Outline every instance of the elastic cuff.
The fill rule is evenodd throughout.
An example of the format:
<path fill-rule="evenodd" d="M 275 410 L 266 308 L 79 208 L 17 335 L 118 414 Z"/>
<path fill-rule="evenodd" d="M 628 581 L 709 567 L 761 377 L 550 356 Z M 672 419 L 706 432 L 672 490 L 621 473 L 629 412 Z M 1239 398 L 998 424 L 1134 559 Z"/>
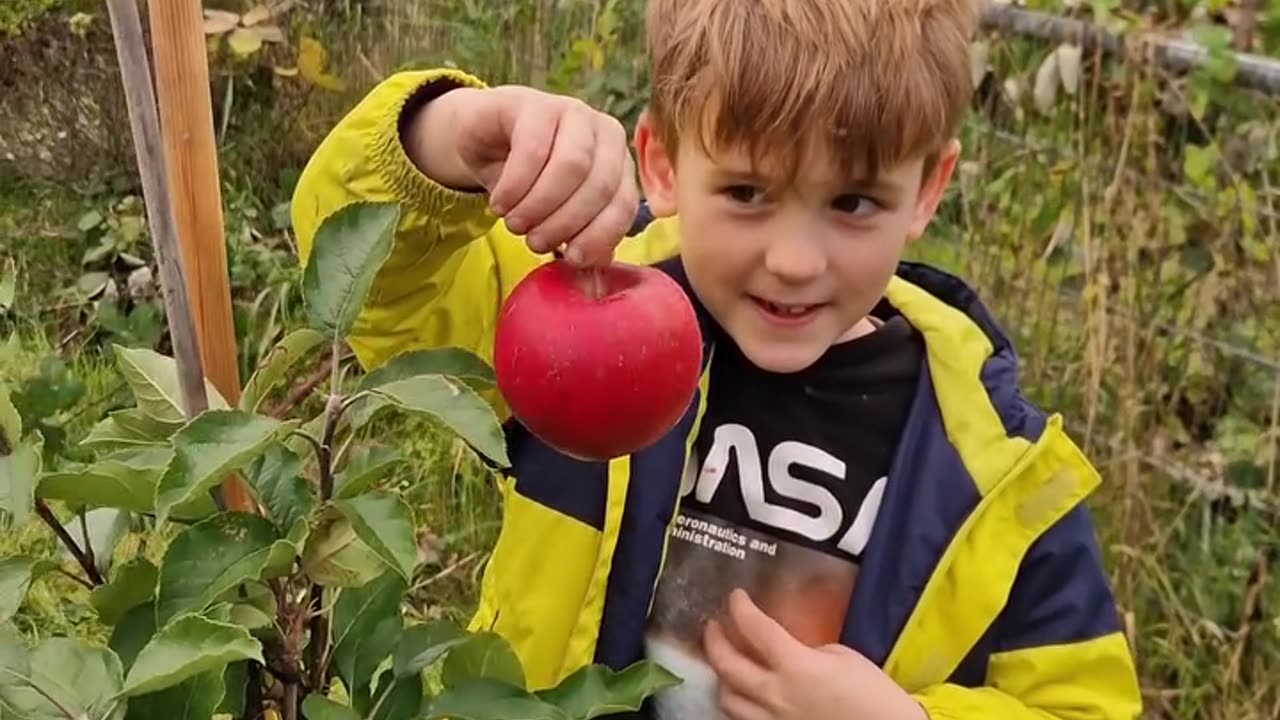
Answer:
<path fill-rule="evenodd" d="M 370 141 L 369 153 L 380 176 L 396 196 L 445 225 L 452 225 L 474 220 L 480 214 L 488 211 L 487 194 L 480 192 L 463 192 L 444 186 L 424 174 L 410 159 L 402 141 L 402 122 L 408 111 L 415 109 L 450 89 L 458 87 L 485 88 L 485 84 L 477 78 L 460 70 L 440 69 L 406 76 L 405 86 L 397 89 L 395 97 L 385 105 L 384 115 L 378 122 Z"/>

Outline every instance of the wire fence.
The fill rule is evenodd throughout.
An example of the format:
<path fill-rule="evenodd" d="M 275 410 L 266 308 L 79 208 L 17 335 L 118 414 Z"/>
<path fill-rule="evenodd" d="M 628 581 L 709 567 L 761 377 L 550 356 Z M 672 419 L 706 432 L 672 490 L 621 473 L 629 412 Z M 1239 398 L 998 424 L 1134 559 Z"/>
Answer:
<path fill-rule="evenodd" d="M 1140 660 L 1147 718 L 1280 718 L 1280 690 L 1273 681 L 1280 661 L 1280 583 L 1273 581 L 1280 552 L 1280 490 L 1277 462 L 1280 435 L 1280 106 L 1266 77 L 1216 74 L 1198 51 L 1193 62 L 1169 63 L 1167 55 L 1129 51 L 1074 21 L 1047 20 L 1021 8 L 987 8 L 979 104 L 964 133 L 964 159 L 933 236 L 912 251 L 966 277 L 992 308 L 1020 349 L 1024 385 L 1033 400 L 1058 413 L 1104 475 L 1104 485 L 1092 499 L 1127 632 Z M 1100 52 L 1074 54 L 1078 84 L 1069 88 L 1054 63 L 1062 44 L 1091 34 Z M 1276 60 L 1234 56 L 1236 70 L 1275 72 Z"/>

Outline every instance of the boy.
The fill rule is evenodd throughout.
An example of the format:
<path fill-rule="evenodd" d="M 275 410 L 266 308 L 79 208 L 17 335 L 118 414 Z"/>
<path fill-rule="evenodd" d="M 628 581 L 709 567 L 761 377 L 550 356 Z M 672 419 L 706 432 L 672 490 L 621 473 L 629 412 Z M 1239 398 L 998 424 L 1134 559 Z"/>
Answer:
<path fill-rule="evenodd" d="M 970 98 L 967 45 L 975 10 L 962 0 L 652 0 L 647 14 L 653 98 L 635 133 L 636 166 L 620 124 L 574 100 L 519 87 L 489 88 L 466 73 L 447 70 L 401 73 L 382 82 L 325 140 L 302 177 L 293 210 L 304 260 L 319 220 L 352 201 L 394 199 L 405 207 L 394 250 L 376 284 L 351 344 L 369 368 L 416 347 L 463 346 L 490 359 L 498 306 L 518 281 L 557 249 L 579 266 L 618 261 L 657 264 L 684 286 L 701 319 L 706 353 L 701 387 L 685 418 L 654 446 L 604 464 L 571 460 L 509 422 L 510 474 L 502 483 L 505 523 L 485 575 L 473 628 L 497 631 L 514 644 L 533 688 L 548 687 L 591 661 L 619 669 L 648 656 L 685 678 L 644 708 L 648 717 L 676 720 L 999 720 L 1135 718 L 1141 710 L 1135 672 L 1082 501 L 1100 479 L 1053 418 L 1030 405 L 1017 389 L 1015 350 L 971 289 L 936 269 L 900 261 L 906 243 L 924 234 L 958 158 L 957 130 Z M 624 240 L 637 211 L 636 168 L 654 221 Z"/>

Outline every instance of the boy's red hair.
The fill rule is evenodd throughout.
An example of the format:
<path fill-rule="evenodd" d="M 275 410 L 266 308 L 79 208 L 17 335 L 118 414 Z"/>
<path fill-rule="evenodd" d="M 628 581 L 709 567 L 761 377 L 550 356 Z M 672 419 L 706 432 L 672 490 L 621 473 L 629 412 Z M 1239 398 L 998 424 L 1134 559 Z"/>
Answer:
<path fill-rule="evenodd" d="M 745 149 L 760 167 L 790 178 L 798 167 L 800 141 L 825 143 L 836 167 L 848 177 L 871 178 L 879 169 L 916 156 L 933 157 L 957 132 L 972 96 L 968 47 L 977 17 L 972 0 L 649 0 L 647 23 L 651 81 L 650 111 L 659 138 L 673 151 L 682 134 L 694 134 L 705 150 L 733 147 Z"/>

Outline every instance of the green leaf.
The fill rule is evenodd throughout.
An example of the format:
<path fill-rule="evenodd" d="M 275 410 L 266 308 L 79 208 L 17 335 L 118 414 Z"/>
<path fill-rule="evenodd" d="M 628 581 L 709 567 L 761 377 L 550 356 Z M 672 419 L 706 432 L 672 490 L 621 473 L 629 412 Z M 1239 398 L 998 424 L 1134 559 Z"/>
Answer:
<path fill-rule="evenodd" d="M 261 645 L 243 628 L 229 623 L 222 623 L 197 615 L 189 614 L 180 617 L 160 630 L 138 655 L 125 680 L 123 694 L 127 696 L 143 695 L 177 685 L 187 679 L 208 671 L 221 670 L 229 663 L 241 660 L 263 661 Z"/>
<path fill-rule="evenodd" d="M 1218 151 L 1215 145 L 1203 146 L 1188 144 L 1184 149 L 1185 153 L 1183 167 L 1185 174 L 1192 183 L 1200 187 L 1207 187 L 1212 184 L 1214 171 L 1218 160 Z"/>
<path fill-rule="evenodd" d="M 114 348 L 119 366 L 133 392 L 140 410 L 155 419 L 170 423 L 182 423 L 186 421 L 177 366 L 173 359 L 146 348 L 127 348 L 115 344 Z M 206 380 L 205 384 L 208 408 L 213 409 L 227 409 L 228 405 L 212 384 Z"/>
<path fill-rule="evenodd" d="M 271 518 L 282 532 L 287 532 L 300 519 L 305 519 L 313 509 L 316 499 L 310 484 L 303 476 L 303 459 L 282 445 L 273 443 L 262 456 L 256 460 L 247 474 L 249 484 L 261 504 L 266 507 Z"/>
<path fill-rule="evenodd" d="M 15 525 L 20 525 L 25 522 L 32 512 L 34 501 L 33 491 L 42 467 L 43 439 L 41 433 L 35 432 L 15 448 L 11 455 L 0 455 L 0 509 L 9 512 Z"/>
<path fill-rule="evenodd" d="M 142 446 L 115 452 L 85 468 L 77 470 L 44 474 L 40 479 L 36 492 L 39 497 L 66 502 L 72 509 L 105 507 L 124 509 L 139 513 L 153 513 L 155 489 L 161 475 L 173 456 L 172 448 L 164 446 Z"/>
<path fill-rule="evenodd" d="M 115 626 L 108 641 L 108 645 L 120 659 L 123 667 L 126 672 L 131 668 L 142 649 L 154 638 L 157 629 L 155 621 L 155 602 L 149 601 L 127 611 Z"/>
<path fill-rule="evenodd" d="M 87 533 L 89 546 L 93 550 L 95 563 L 100 571 L 105 572 L 109 570 L 116 547 L 122 537 L 128 534 L 131 524 L 131 516 L 127 511 L 110 508 L 97 508 L 84 513 L 84 523 L 82 527 L 79 517 L 73 517 L 63 524 L 63 527 L 73 539 L 77 547 L 84 549 L 85 537 Z M 75 560 L 69 549 L 63 548 L 62 555 L 66 561 L 71 562 Z"/>
<path fill-rule="evenodd" d="M 208 720 L 214 716 L 227 690 L 222 671 L 212 670 L 192 677 L 177 685 L 156 692 L 130 698 L 126 720 Z"/>
<path fill-rule="evenodd" d="M 386 573 L 361 587 L 342 590 L 335 604 L 332 617 L 333 657 L 334 666 L 346 686 L 353 691 L 369 687 L 380 664 L 392 653 L 403 627 L 400 604 L 407 589 L 407 583 L 395 573 Z"/>
<path fill-rule="evenodd" d="M 467 641 L 469 635 L 463 629 L 448 621 L 435 621 L 429 623 L 414 625 L 407 628 L 401 636 L 393 655 L 393 667 L 397 677 L 407 677 L 416 676 L 424 669 L 432 665 L 453 648 Z"/>
<path fill-rule="evenodd" d="M 412 579 L 417 563 L 418 551 L 412 513 L 406 502 L 398 496 L 379 491 L 336 502 L 335 506 L 347 517 L 358 537 L 363 541 L 390 567 L 408 581 Z"/>
<path fill-rule="evenodd" d="M 334 497 L 341 500 L 354 497 L 364 492 L 390 472 L 392 468 L 406 460 L 405 456 L 396 449 L 382 445 L 368 445 L 360 447 L 352 453 L 344 469 L 335 476 L 335 490 Z"/>
<path fill-rule="evenodd" d="M 23 718 L 68 717 L 64 709 L 78 718 L 117 720 L 124 716 L 125 704 L 114 699 L 120 689 L 123 673 L 119 659 L 108 649 L 88 646 L 70 638 L 54 637 L 45 640 L 30 651 L 25 667 L 13 667 L 19 655 L 16 651 L 5 652 L 6 658 L 0 661 L 0 667 L 5 669 L 0 685 L 7 686 L 0 691 L 0 710 L 14 710 L 14 716 Z M 38 694 L 31 686 L 39 688 Z"/>
<path fill-rule="evenodd" d="M 15 258 L 9 257 L 4 266 L 0 271 L 0 312 L 6 311 L 13 307 L 16 292 L 17 272 Z"/>
<path fill-rule="evenodd" d="M 220 597 L 216 605 L 225 605 L 227 609 L 226 621 L 242 626 L 252 631 L 264 630 L 269 627 L 273 628 L 279 610 L 276 597 L 272 589 L 263 582 L 251 581 L 229 590 Z"/>
<path fill-rule="evenodd" d="M 266 566 L 273 546 L 281 538 L 274 526 L 263 517 L 243 512 L 225 512 L 186 528 L 174 538 L 167 550 L 160 570 L 157 594 L 157 621 L 162 626 L 181 613 L 203 611 L 224 593 L 246 581 L 258 579 Z"/>
<path fill-rule="evenodd" d="M 168 441 L 186 422 L 170 422 L 153 418 L 137 408 L 130 408 L 111 413 L 111 417 L 115 419 L 118 426 L 126 433 L 133 437 L 146 438 L 153 442 L 162 443 Z"/>
<path fill-rule="evenodd" d="M 65 720 L 67 717 L 30 686 L 33 681 L 29 651 L 20 639 L 6 630 L 0 629 L 0 720 Z"/>
<path fill-rule="evenodd" d="M 150 437 L 122 424 L 116 416 L 119 413 L 114 413 L 95 424 L 80 444 L 87 448 L 100 451 L 109 451 L 161 445 L 160 442 Z"/>
<path fill-rule="evenodd" d="M 353 709 L 317 694 L 311 694 L 305 698 L 302 704 L 302 712 L 306 720 L 361 720 L 360 715 Z"/>
<path fill-rule="evenodd" d="M 419 715 L 424 695 L 423 690 L 423 682 L 420 677 L 398 678 L 390 671 L 382 673 L 377 684 L 377 688 L 373 694 L 375 701 L 375 710 L 370 716 L 370 720 L 411 720 Z"/>
<path fill-rule="evenodd" d="M 604 665 L 587 665 L 565 678 L 557 687 L 535 693 L 543 700 L 562 709 L 575 720 L 588 720 L 604 715 L 638 710 L 646 698 L 661 690 L 678 685 L 681 679 L 653 662 L 640 661 L 617 673 Z"/>
<path fill-rule="evenodd" d="M 577 720 L 567 713 L 519 687 L 490 678 L 479 678 L 445 691 L 431 704 L 424 720 Z"/>
<path fill-rule="evenodd" d="M 494 632 L 485 631 L 470 634 L 466 641 L 451 650 L 445 659 L 442 670 L 442 680 L 446 687 L 457 687 L 475 678 L 486 678 L 500 681 L 520 687 L 525 687 L 525 676 L 520 660 L 506 639 Z"/>
<path fill-rule="evenodd" d="M 114 626 L 119 623 L 126 613 L 134 608 L 150 602 L 155 597 L 158 574 L 157 568 L 145 557 L 135 557 L 119 569 L 115 576 L 108 584 L 97 587 L 90 593 L 90 601 L 102 622 L 108 626 Z"/>
<path fill-rule="evenodd" d="M 325 340 L 324 336 L 315 330 L 308 328 L 302 328 L 291 333 L 282 339 L 264 358 L 244 388 L 239 404 L 240 409 L 256 413 L 265 398 L 285 377 L 291 367 L 304 358 Z"/>
<path fill-rule="evenodd" d="M 438 376 L 420 376 L 392 382 L 369 391 L 407 410 L 426 414 L 443 423 L 479 452 L 504 468 L 508 465 L 504 436 L 499 422 L 491 406 L 471 389 L 459 381 Z"/>
<path fill-rule="evenodd" d="M 225 690 L 223 698 L 215 712 L 222 715 L 229 715 L 239 719 L 244 713 L 248 676 L 248 661 L 241 661 L 227 665 L 223 673 L 224 686 Z"/>
<path fill-rule="evenodd" d="M 105 220 L 99 211 L 91 209 L 85 212 L 77 221 L 77 228 L 82 232 L 87 232 L 97 227 Z"/>
<path fill-rule="evenodd" d="M 465 349 L 453 347 L 411 351 L 396 356 L 385 364 L 364 376 L 358 385 L 357 390 L 368 390 L 397 381 L 424 375 L 444 375 L 459 378 L 478 391 L 494 387 L 496 380 L 493 370 L 481 357 Z"/>
<path fill-rule="evenodd" d="M 149 513 L 153 511 L 155 487 L 160 473 L 132 472 L 126 471 L 111 475 L 98 472 L 98 468 L 92 466 L 81 470 L 50 473 L 41 476 L 35 493 L 43 499 L 64 501 L 73 510 L 84 508 L 118 508 L 139 513 Z"/>
<path fill-rule="evenodd" d="M 308 326 L 324 333 L 327 338 L 345 338 L 350 331 L 363 305 L 377 273 L 390 254 L 400 214 L 399 204 L 359 202 L 346 206 L 324 219 L 316 233 L 312 249 L 303 274 L 303 293 L 307 307 Z"/>
<path fill-rule="evenodd" d="M 21 416 L 11 400 L 10 390 L 7 385 L 0 383 L 0 441 L 3 441 L 3 449 L 10 450 L 20 444 L 23 433 L 23 425 Z"/>
<path fill-rule="evenodd" d="M 376 552 L 358 537 L 350 521 L 344 516 L 335 511 L 321 516 L 316 528 L 307 539 L 301 558 L 302 569 L 314 583 L 328 587 L 356 587 L 363 586 L 389 569 Z"/>
<path fill-rule="evenodd" d="M 55 569 L 56 565 L 50 561 L 21 556 L 0 559 L 0 623 L 7 622 L 16 614 L 24 602 L 28 591 L 33 581 L 45 573 Z"/>
<path fill-rule="evenodd" d="M 258 457 L 275 439 L 282 426 L 278 420 L 241 411 L 225 410 L 207 412 L 196 418 L 176 434 L 173 440 L 175 456 L 157 485 L 156 514 L 159 521 L 165 521 L 174 507 L 189 502 L 223 480 L 230 473 L 240 469 Z"/>

